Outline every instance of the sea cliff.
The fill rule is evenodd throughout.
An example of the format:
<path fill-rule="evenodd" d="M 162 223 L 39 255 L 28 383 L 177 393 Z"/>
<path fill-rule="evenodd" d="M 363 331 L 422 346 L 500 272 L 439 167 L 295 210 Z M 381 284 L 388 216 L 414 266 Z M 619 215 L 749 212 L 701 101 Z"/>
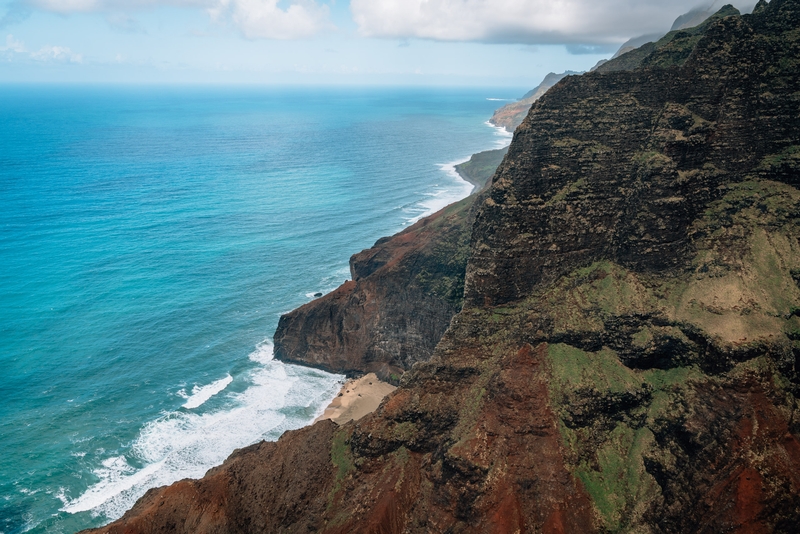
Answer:
<path fill-rule="evenodd" d="M 351 279 L 336 290 L 281 317 L 274 339 L 276 357 L 281 360 L 354 375 L 375 371 L 379 378 L 396 384 L 402 374 L 419 361 L 428 361 L 454 315 L 462 308 L 470 235 L 484 187 L 508 149 L 500 149 L 480 153 L 458 166 L 459 173 L 476 187 L 473 195 L 423 219 L 397 235 L 379 240 L 373 247 L 352 256 L 350 260 Z"/>
<path fill-rule="evenodd" d="M 527 115 L 532 105 L 548 91 L 553 86 L 567 76 L 582 74 L 578 72 L 567 71 L 563 73 L 549 73 L 539 85 L 527 93 L 519 100 L 505 105 L 495 111 L 489 121 L 492 125 L 505 128 L 509 132 L 513 132 L 522 122 Z"/>
<path fill-rule="evenodd" d="M 400 385 L 372 415 L 339 427 L 328 420 L 237 452 L 203 479 L 151 490 L 123 518 L 99 531 L 108 532 L 794 532 L 800 520 L 800 181 L 800 0 L 760 1 L 752 15 L 741 16 L 728 8 L 697 31 L 676 32 L 667 43 L 619 56 L 602 71 L 563 79 L 532 106 L 488 188 L 353 257 L 351 282 L 283 318 L 275 339 L 278 357 L 351 373 L 375 370 L 395 374 Z"/>

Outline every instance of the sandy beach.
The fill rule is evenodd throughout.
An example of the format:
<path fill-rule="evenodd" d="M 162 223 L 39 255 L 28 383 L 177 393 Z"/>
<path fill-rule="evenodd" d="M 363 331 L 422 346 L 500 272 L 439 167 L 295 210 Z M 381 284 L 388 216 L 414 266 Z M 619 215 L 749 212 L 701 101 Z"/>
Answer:
<path fill-rule="evenodd" d="M 329 405 L 324 412 L 316 421 L 330 419 L 338 424 L 342 425 L 351 420 L 357 420 L 376 409 L 385 396 L 397 388 L 385 382 L 380 381 L 374 373 L 370 373 L 360 378 L 348 380 L 343 386 L 338 395 Z"/>

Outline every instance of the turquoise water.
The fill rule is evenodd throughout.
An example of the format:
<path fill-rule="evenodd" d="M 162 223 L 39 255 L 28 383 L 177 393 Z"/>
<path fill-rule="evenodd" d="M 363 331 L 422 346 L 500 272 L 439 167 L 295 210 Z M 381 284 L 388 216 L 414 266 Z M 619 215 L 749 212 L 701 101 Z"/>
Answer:
<path fill-rule="evenodd" d="M 149 488 L 187 477 L 198 477 L 237 448 L 311 422 L 335 394 L 343 377 L 272 361 L 270 340 L 281 314 L 309 300 L 315 292 L 331 290 L 349 277 L 348 256 L 466 193 L 471 189 L 454 175 L 451 164 L 509 140 L 484 122 L 502 99 L 524 92 L 520 89 L 319 89 L 56 87 L 0 87 L 0 487 L 0 532 L 72 532 L 117 518 Z"/>

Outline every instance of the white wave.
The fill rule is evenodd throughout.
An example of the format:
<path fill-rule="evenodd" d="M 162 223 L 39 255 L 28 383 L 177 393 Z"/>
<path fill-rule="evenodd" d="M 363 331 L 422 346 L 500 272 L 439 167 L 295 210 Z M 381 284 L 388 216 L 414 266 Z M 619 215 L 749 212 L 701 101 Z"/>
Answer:
<path fill-rule="evenodd" d="M 339 287 L 343 281 L 350 279 L 350 271 L 349 264 L 346 264 L 333 271 L 330 275 L 326 276 L 321 279 L 317 290 L 307 292 L 304 294 L 306 298 L 311 299 L 318 298 L 316 293 L 320 293 L 323 295 L 330 293 Z"/>
<path fill-rule="evenodd" d="M 447 188 L 441 188 L 421 194 L 429 198 L 421 201 L 409 208 L 402 210 L 408 213 L 414 213 L 414 216 L 406 219 L 405 225 L 413 224 L 421 219 L 435 213 L 443 208 L 468 196 L 473 192 L 474 186 L 459 175 L 455 167 L 460 164 L 469 161 L 469 157 L 452 162 L 438 165 L 454 186 Z M 496 127 L 486 120 L 485 124 L 494 130 L 495 135 L 499 138 L 495 142 L 495 149 L 504 148 L 510 145 L 513 135 L 502 127 Z"/>
<path fill-rule="evenodd" d="M 97 469 L 93 472 L 101 478 L 102 482 L 91 487 L 77 499 L 65 505 L 61 510 L 71 513 L 76 513 L 93 510 L 121 494 L 128 492 L 138 484 L 146 480 L 163 467 L 163 461 L 147 466 L 137 472 L 134 467 L 130 466 L 124 456 L 119 456 L 104 460 L 102 468 Z"/>
<path fill-rule="evenodd" d="M 415 223 L 425 217 L 437 212 L 443 208 L 468 196 L 472 193 L 474 186 L 462 178 L 455 169 L 455 166 L 468 160 L 468 158 L 453 162 L 444 164 L 437 164 L 440 170 L 449 178 L 452 183 L 451 187 L 444 187 L 434 186 L 438 188 L 421 194 L 421 195 L 426 198 L 409 207 L 403 209 L 404 212 L 415 215 L 406 219 L 405 225 L 410 225 Z"/>
<path fill-rule="evenodd" d="M 185 478 L 200 478 L 209 469 L 222 463 L 233 451 L 264 439 L 275 440 L 286 430 L 300 427 L 313 421 L 336 394 L 344 377 L 275 361 L 272 355 L 272 342 L 266 341 L 259 344 L 248 358 L 259 365 L 244 377 L 251 385 L 241 393 L 227 392 L 225 408 L 205 413 L 178 411 L 167 413 L 144 425 L 129 451 L 123 456 L 108 457 L 93 473 L 99 480 L 75 499 L 64 499 L 63 511 L 74 513 L 89 511 L 96 516 L 104 516 L 110 520 L 118 518 L 127 510 L 150 488 L 166 485 Z"/>
<path fill-rule="evenodd" d="M 505 148 L 507 146 L 509 146 L 513 138 L 513 132 L 510 132 L 501 126 L 496 126 L 492 124 L 488 120 L 484 123 L 495 131 L 495 136 L 500 137 L 495 142 L 495 149 Z"/>
<path fill-rule="evenodd" d="M 59 500 L 64 504 L 66 505 L 68 501 L 67 497 L 66 496 L 66 491 L 64 487 L 59 487 L 57 491 L 53 496 Z M 47 491 L 45 492 L 52 495 L 52 491 Z"/>
<path fill-rule="evenodd" d="M 489 101 L 514 101 L 514 99 L 500 98 L 491 98 L 487 97 L 486 100 Z"/>
<path fill-rule="evenodd" d="M 194 386 L 191 396 L 188 397 L 187 402 L 182 406 L 187 409 L 194 409 L 202 405 L 212 397 L 225 389 L 233 380 L 232 376 L 229 373 L 226 377 L 205 386 Z"/>
<path fill-rule="evenodd" d="M 264 340 L 256 346 L 256 350 L 250 353 L 248 357 L 251 361 L 265 365 L 272 361 L 274 357 L 274 344 L 269 340 Z"/>

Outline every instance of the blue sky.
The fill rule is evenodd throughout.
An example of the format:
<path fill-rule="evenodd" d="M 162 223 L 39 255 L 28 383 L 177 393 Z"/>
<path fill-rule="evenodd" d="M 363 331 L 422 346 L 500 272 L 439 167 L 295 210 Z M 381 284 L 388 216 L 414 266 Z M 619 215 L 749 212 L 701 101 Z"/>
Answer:
<path fill-rule="evenodd" d="M 587 69 L 612 54 L 628 37 L 668 30 L 674 18 L 698 6 L 695 0 L 386 0 L 0 0 L 0 82 L 226 83 L 290 84 L 493 85 L 534 86 L 549 72 Z M 753 2 L 732 2 L 742 9 Z"/>

